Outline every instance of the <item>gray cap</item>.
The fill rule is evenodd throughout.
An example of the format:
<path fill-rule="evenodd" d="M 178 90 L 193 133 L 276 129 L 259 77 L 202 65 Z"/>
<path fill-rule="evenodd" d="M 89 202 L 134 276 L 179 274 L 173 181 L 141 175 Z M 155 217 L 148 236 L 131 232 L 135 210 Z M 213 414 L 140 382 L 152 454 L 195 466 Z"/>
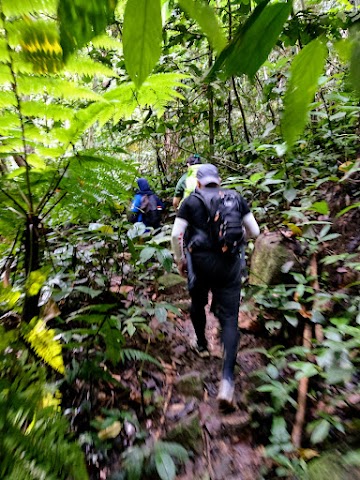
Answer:
<path fill-rule="evenodd" d="M 211 164 L 203 164 L 198 168 L 196 176 L 199 182 L 202 186 L 205 186 L 214 183 L 218 185 L 220 185 L 220 179 L 217 167 L 215 165 Z"/>

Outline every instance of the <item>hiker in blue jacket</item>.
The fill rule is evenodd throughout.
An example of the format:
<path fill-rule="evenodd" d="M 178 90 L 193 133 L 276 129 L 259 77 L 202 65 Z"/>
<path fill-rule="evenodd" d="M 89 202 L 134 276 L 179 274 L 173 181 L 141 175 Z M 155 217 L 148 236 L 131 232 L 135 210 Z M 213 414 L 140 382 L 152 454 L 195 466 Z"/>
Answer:
<path fill-rule="evenodd" d="M 171 239 L 174 256 L 180 274 L 188 277 L 188 287 L 191 298 L 190 316 L 197 336 L 197 350 L 201 357 L 209 356 L 208 345 L 205 335 L 206 318 L 205 307 L 208 302 L 208 292 L 212 291 L 214 312 L 218 318 L 221 326 L 221 338 L 224 348 L 222 377 L 217 398 L 221 408 L 233 407 L 234 385 L 234 370 L 239 340 L 238 321 L 238 314 L 240 302 L 241 278 L 241 259 L 238 251 L 225 253 L 218 249 L 211 237 L 209 212 L 203 199 L 208 198 L 210 203 L 221 196 L 223 191 L 220 187 L 220 178 L 216 166 L 209 164 L 202 164 L 197 171 L 197 189 L 183 201 L 178 211 L 172 231 Z M 259 227 L 244 198 L 238 195 L 238 201 L 234 207 L 242 218 L 242 224 L 246 232 L 246 238 L 259 236 Z M 244 231 L 240 230 L 239 234 L 243 236 Z M 184 251 L 184 242 L 186 247 Z"/>
<path fill-rule="evenodd" d="M 132 214 L 130 218 L 131 223 L 142 222 L 148 227 L 159 228 L 161 221 L 161 217 L 164 205 L 160 198 L 151 190 L 148 181 L 144 178 L 137 179 L 138 189 L 132 202 L 131 209 Z"/>

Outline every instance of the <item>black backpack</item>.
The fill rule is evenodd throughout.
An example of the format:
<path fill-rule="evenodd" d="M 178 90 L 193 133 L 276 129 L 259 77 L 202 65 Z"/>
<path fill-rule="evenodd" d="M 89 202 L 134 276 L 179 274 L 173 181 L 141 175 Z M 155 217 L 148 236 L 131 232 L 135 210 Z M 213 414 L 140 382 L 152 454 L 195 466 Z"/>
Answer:
<path fill-rule="evenodd" d="M 161 211 L 162 211 L 161 207 L 158 208 L 157 196 L 155 194 L 147 195 L 146 194 L 142 196 L 140 210 L 142 214 L 142 222 L 146 225 L 157 229 L 160 225 L 161 219 Z"/>
<path fill-rule="evenodd" d="M 190 241 L 188 246 L 190 251 L 203 248 L 212 250 L 219 251 L 225 254 L 238 254 L 245 242 L 245 238 L 243 224 L 243 215 L 241 198 L 237 191 L 224 189 L 217 189 L 213 192 L 206 191 L 196 191 L 193 195 L 200 199 L 204 205 L 208 213 L 208 218 L 207 223 L 208 227 L 208 231 L 205 238 L 204 232 L 197 231 Z"/>

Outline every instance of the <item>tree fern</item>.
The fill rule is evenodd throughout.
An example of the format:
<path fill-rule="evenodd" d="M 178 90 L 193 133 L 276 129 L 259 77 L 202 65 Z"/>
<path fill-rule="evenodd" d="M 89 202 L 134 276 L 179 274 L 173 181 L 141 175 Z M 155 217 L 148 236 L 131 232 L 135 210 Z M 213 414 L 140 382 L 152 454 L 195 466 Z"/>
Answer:
<path fill-rule="evenodd" d="M 100 217 L 99 208 L 99 197 L 103 207 L 103 212 L 111 215 L 112 209 L 115 202 L 124 201 L 129 203 L 130 195 L 126 187 L 136 179 L 137 172 L 133 164 L 116 158 L 105 157 L 101 152 L 91 151 L 84 152 L 71 160 L 69 168 L 66 175 L 61 184 L 62 192 L 70 192 L 64 198 L 61 205 L 57 205 L 54 209 L 53 214 L 54 219 L 59 222 L 99 221 Z"/>

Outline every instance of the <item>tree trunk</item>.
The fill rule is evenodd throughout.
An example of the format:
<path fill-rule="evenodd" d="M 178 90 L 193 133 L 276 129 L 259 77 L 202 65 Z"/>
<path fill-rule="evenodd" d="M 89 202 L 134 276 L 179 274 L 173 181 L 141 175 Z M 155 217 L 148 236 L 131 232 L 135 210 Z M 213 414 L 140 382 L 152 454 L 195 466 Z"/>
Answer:
<path fill-rule="evenodd" d="M 39 252 L 39 218 L 36 216 L 28 214 L 27 216 L 25 238 L 25 269 L 27 282 L 29 281 L 31 273 L 39 269 L 40 265 Z M 26 286 L 26 293 L 22 316 L 22 320 L 29 323 L 33 317 L 37 317 L 39 314 L 38 300 L 39 302 L 40 291 L 34 295 L 29 294 L 29 288 L 31 285 Z"/>
<path fill-rule="evenodd" d="M 209 150 L 210 158 L 212 158 L 214 154 L 214 96 L 212 87 L 209 84 L 207 92 L 208 102 L 208 116 L 209 138 Z M 211 49 L 209 49 L 209 59 L 208 63 L 209 69 L 210 70 L 213 62 L 212 53 Z"/>

